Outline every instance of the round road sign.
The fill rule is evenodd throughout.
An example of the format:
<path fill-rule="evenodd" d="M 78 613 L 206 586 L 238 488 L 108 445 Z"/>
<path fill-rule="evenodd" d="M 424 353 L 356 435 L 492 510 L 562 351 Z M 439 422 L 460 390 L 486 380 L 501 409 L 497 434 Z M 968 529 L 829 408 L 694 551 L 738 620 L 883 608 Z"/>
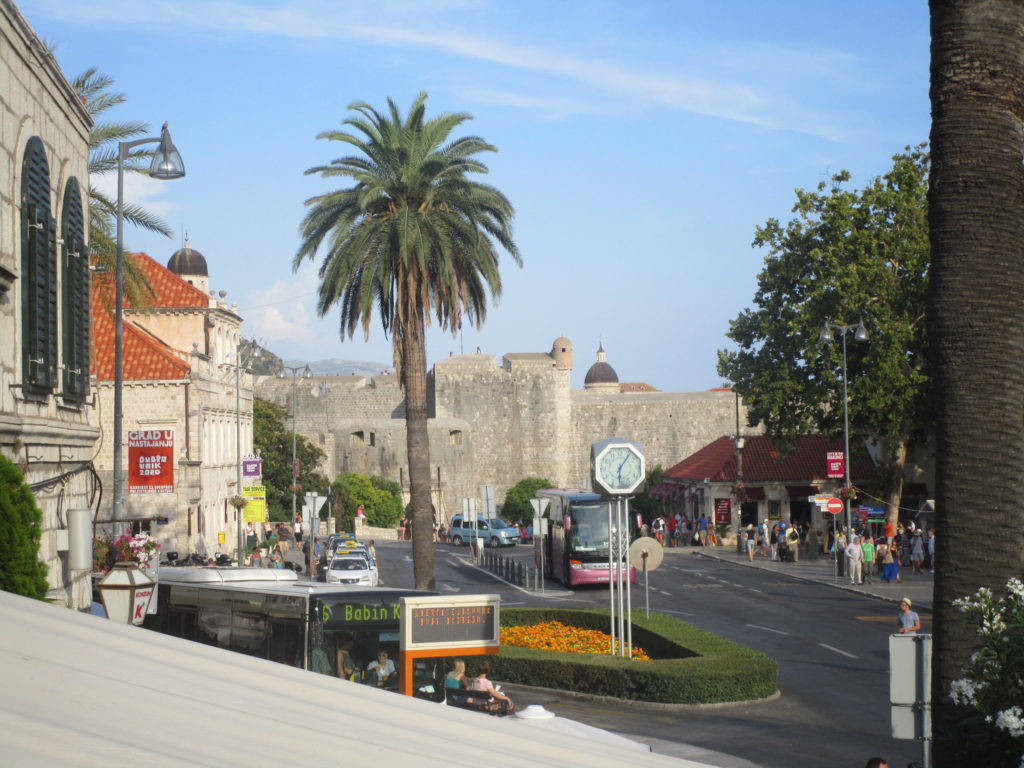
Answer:
<path fill-rule="evenodd" d="M 645 565 L 647 571 L 653 571 L 660 565 L 663 559 L 663 547 L 658 541 L 651 537 L 639 537 L 629 546 L 630 563 L 639 570 L 643 570 Z"/>
<path fill-rule="evenodd" d="M 842 513 L 845 507 L 843 501 L 836 497 L 830 497 L 825 504 L 825 510 L 829 512 L 830 514 L 835 515 Z"/>

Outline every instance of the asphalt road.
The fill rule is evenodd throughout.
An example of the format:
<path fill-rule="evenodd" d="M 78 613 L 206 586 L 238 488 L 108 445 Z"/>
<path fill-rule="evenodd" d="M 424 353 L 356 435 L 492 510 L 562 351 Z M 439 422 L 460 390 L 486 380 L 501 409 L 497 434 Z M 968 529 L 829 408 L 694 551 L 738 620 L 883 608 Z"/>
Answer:
<path fill-rule="evenodd" d="M 888 638 L 895 626 L 896 606 L 864 595 L 702 556 L 697 549 L 668 550 L 662 567 L 650 573 L 650 607 L 763 652 L 778 661 L 780 697 L 772 701 L 697 709 L 654 709 L 626 704 L 594 702 L 548 692 L 517 691 L 520 704 L 540 703 L 562 715 L 642 740 L 680 742 L 742 758 L 765 768 L 861 767 L 871 755 L 883 755 L 894 768 L 920 758 L 920 744 L 890 738 L 888 691 Z M 437 582 L 440 593 L 499 593 L 504 605 L 563 605 L 567 607 L 607 607 L 608 593 L 603 589 L 568 590 L 554 584 L 542 595 L 508 585 L 470 564 L 468 548 L 437 544 Z M 383 582 L 390 586 L 412 586 L 411 546 L 403 541 L 377 544 Z M 532 564 L 532 549 L 521 546 L 502 553 Z M 643 580 L 632 591 L 633 610 L 644 609 Z"/>

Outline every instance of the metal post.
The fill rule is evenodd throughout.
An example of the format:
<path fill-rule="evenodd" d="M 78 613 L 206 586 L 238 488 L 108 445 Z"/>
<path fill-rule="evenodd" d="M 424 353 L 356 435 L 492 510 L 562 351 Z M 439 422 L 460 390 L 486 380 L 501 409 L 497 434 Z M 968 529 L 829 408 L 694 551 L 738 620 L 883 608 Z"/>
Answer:
<path fill-rule="evenodd" d="M 841 332 L 842 340 L 843 374 L 844 436 L 844 448 L 845 488 L 850 489 L 850 463 L 847 384 L 847 360 L 846 337 L 847 328 L 843 327 Z M 845 498 L 844 503 L 844 521 L 847 539 L 849 539 L 851 525 L 850 512 L 850 498 Z"/>
<path fill-rule="evenodd" d="M 123 206 L 124 168 L 129 142 L 120 142 L 119 147 L 117 174 L 116 247 L 115 289 L 115 336 L 113 440 L 113 504 L 112 517 L 115 521 L 124 519 L 124 496 L 122 462 L 123 379 L 123 298 L 124 266 L 123 239 Z"/>
<path fill-rule="evenodd" d="M 613 565 L 614 550 L 613 531 L 612 504 L 611 500 L 607 500 L 608 518 L 608 544 L 609 558 L 608 562 L 609 568 L 609 577 L 608 581 L 609 589 L 610 634 L 611 646 L 610 655 L 617 655 L 616 637 L 615 584 Z"/>
<path fill-rule="evenodd" d="M 625 586 L 626 608 L 625 612 L 627 632 L 627 658 L 632 658 L 632 628 L 631 581 L 632 568 L 630 556 L 629 541 L 629 499 L 627 496 L 623 502 L 624 511 L 620 536 L 622 541 L 624 560 L 624 582 Z"/>
<path fill-rule="evenodd" d="M 236 375 L 235 379 L 236 389 L 236 495 L 241 496 L 242 481 L 241 456 L 240 394 L 240 344 L 236 348 L 235 367 Z M 241 567 L 244 562 L 244 552 L 245 548 L 243 534 L 243 509 L 235 506 L 237 534 L 237 557 L 236 564 Z"/>

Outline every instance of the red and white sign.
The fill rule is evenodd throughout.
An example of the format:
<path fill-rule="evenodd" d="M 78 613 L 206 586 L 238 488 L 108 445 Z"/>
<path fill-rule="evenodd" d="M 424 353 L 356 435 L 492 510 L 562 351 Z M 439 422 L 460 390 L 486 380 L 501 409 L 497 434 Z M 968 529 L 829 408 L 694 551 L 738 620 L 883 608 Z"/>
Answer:
<path fill-rule="evenodd" d="M 128 436 L 128 454 L 129 458 L 128 493 L 174 493 L 174 430 L 150 430 L 148 431 L 129 431 Z"/>
<path fill-rule="evenodd" d="M 135 591 L 132 618 L 132 624 L 140 626 L 144 623 L 146 613 L 154 593 L 155 586 L 149 586 Z"/>
<path fill-rule="evenodd" d="M 827 478 L 843 478 L 845 475 L 845 458 L 843 452 L 827 452 L 826 457 Z"/>
<path fill-rule="evenodd" d="M 836 497 L 830 497 L 825 504 L 825 511 L 829 512 L 830 514 L 835 515 L 842 513 L 845 507 L 844 502 L 840 499 Z"/>
<path fill-rule="evenodd" d="M 716 498 L 714 501 L 714 524 L 727 524 L 731 522 L 732 498 Z"/>

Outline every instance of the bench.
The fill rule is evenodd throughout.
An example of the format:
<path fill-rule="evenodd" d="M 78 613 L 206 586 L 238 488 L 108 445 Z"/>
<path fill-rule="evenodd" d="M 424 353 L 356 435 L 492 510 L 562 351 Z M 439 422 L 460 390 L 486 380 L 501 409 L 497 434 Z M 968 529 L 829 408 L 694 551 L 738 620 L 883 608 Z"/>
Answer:
<path fill-rule="evenodd" d="M 487 713 L 499 714 L 489 696 L 486 692 L 461 689 L 445 688 L 446 705 Z"/>

